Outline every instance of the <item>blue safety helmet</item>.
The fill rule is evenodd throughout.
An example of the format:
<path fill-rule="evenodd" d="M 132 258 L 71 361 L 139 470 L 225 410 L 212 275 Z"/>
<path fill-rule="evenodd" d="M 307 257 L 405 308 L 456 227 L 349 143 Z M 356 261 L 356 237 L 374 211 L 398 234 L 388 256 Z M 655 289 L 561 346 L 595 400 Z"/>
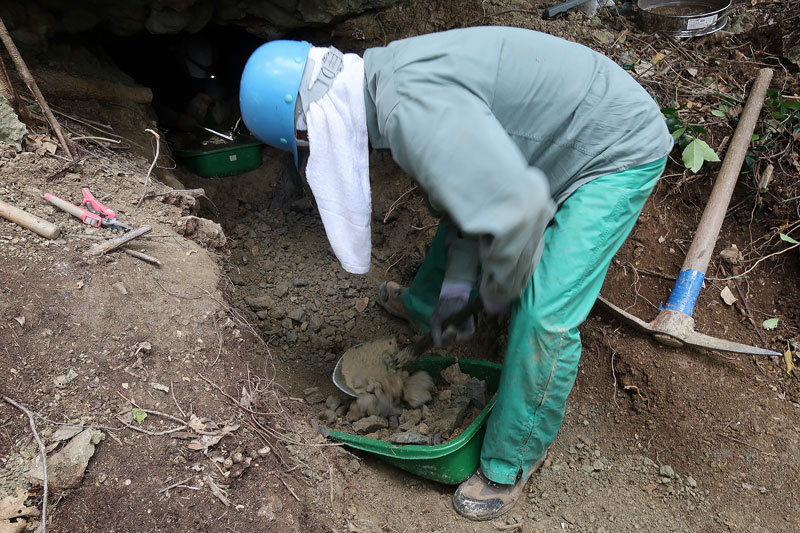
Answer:
<path fill-rule="evenodd" d="M 275 40 L 262 45 L 253 52 L 247 62 L 242 74 L 239 99 L 242 119 L 252 134 L 266 144 L 284 150 L 292 152 L 296 164 L 298 163 L 297 142 L 295 128 L 295 107 L 311 44 L 304 41 Z"/>

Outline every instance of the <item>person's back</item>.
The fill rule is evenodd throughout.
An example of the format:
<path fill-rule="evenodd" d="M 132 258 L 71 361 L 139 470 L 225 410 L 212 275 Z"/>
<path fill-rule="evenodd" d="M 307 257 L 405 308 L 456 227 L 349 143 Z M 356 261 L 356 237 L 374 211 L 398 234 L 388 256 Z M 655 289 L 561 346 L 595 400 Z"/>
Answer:
<path fill-rule="evenodd" d="M 389 146 L 386 137 L 388 120 L 392 113 L 409 105 L 448 108 L 454 101 L 454 92 L 463 91 L 476 107 L 483 106 L 496 118 L 521 151 L 528 163 L 538 168 L 548 177 L 553 198 L 559 200 L 589 179 L 652 161 L 665 155 L 671 149 L 672 141 L 657 106 L 643 88 L 613 61 L 586 47 L 545 34 L 516 28 L 482 27 L 442 32 L 396 41 L 386 47 L 369 49 L 364 53 L 369 134 L 373 146 L 403 152 L 404 146 Z M 453 107 L 453 115 L 445 128 L 442 123 L 418 125 L 429 134 L 454 138 L 460 128 L 470 128 L 470 110 Z"/>

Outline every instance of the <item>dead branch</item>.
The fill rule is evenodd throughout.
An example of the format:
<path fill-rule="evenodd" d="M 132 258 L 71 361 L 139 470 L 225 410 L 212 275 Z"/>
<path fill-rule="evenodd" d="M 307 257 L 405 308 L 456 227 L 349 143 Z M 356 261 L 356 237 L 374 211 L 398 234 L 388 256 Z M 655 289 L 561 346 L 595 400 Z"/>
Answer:
<path fill-rule="evenodd" d="M 161 266 L 161 262 L 156 258 L 152 256 L 130 249 L 125 248 L 121 250 L 127 254 L 138 259 L 154 264 L 157 266 Z"/>
<path fill-rule="evenodd" d="M 152 229 L 149 225 L 145 225 L 133 230 L 132 230 L 120 236 L 99 244 L 92 246 L 86 253 L 86 255 L 93 256 L 100 256 L 120 247 L 132 240 L 152 230 Z"/>
<path fill-rule="evenodd" d="M 157 161 L 159 156 L 160 146 L 160 135 L 152 129 L 147 129 L 144 131 L 151 133 L 155 138 L 156 143 L 154 157 L 152 162 L 145 177 L 143 191 L 141 196 L 137 204 L 137 207 L 141 206 L 143 200 L 147 191 L 147 187 L 149 183 L 149 179 L 152 171 Z"/>
<path fill-rule="evenodd" d="M 57 120 L 48 105 L 26 65 L 8 32 L 8 30 L 0 17 L 0 39 L 5 46 L 20 75 L 28 88 L 32 92 L 60 143 L 63 150 L 73 160 L 77 155 L 70 147 L 63 133 Z"/>
<path fill-rule="evenodd" d="M 225 493 L 213 480 L 210 475 L 205 475 L 205 480 L 207 484 L 213 495 L 221 501 L 226 507 L 230 506 L 230 502 L 227 497 Z"/>
<path fill-rule="evenodd" d="M 48 476 L 46 456 L 46 451 L 36 429 L 33 413 L 25 407 L 6 396 L 2 396 L 3 400 L 23 412 L 28 418 L 30 427 L 34 437 L 38 445 L 42 462 L 43 474 L 43 489 L 41 519 L 37 532 L 45 533 L 47 517 L 46 514 L 47 510 L 48 488 Z M 5 31 L 4 26 L 1 30 Z"/>

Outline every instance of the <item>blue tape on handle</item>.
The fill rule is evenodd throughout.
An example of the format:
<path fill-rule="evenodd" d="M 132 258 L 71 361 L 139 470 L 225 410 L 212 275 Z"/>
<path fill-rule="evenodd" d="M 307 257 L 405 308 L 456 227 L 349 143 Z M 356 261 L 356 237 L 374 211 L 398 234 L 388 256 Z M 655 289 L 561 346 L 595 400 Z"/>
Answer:
<path fill-rule="evenodd" d="M 696 270 L 688 269 L 680 272 L 674 287 L 666 304 L 663 309 L 674 310 L 685 314 L 691 316 L 705 277 L 704 273 Z"/>

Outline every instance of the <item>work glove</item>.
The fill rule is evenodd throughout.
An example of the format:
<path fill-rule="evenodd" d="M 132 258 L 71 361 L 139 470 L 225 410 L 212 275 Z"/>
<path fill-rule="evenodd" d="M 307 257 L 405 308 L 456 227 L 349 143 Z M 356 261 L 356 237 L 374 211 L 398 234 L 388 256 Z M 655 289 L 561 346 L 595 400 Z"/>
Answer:
<path fill-rule="evenodd" d="M 467 306 L 472 288 L 472 284 L 465 282 L 449 282 L 445 281 L 442 286 L 438 302 L 430 318 L 430 324 L 431 334 L 434 346 L 439 347 L 447 345 L 453 342 L 462 342 L 471 338 L 475 331 L 475 321 L 473 315 L 460 324 L 455 325 L 451 324 L 443 329 L 443 324 L 452 316 Z"/>
<path fill-rule="evenodd" d="M 480 285 L 479 292 L 485 312 L 490 315 L 499 315 L 507 313 L 510 309 L 510 304 L 511 302 L 491 297 L 488 293 L 488 291 L 483 281 Z"/>

